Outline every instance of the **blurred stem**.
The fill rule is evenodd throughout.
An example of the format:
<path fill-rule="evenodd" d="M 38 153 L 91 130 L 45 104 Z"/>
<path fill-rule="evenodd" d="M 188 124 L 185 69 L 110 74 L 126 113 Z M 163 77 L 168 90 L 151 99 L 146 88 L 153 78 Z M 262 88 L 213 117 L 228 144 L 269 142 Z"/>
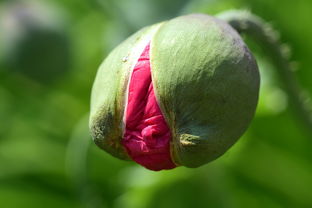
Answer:
<path fill-rule="evenodd" d="M 292 67 L 288 59 L 288 51 L 286 47 L 280 43 L 277 32 L 267 23 L 260 18 L 246 11 L 237 11 L 227 11 L 217 15 L 217 17 L 226 21 L 235 29 L 240 33 L 244 33 L 249 36 L 259 44 L 264 50 L 275 66 L 278 74 L 282 82 L 290 100 L 290 103 L 306 127 L 308 131 L 312 134 L 312 113 L 311 108 L 308 104 L 309 99 L 303 92 L 300 88 L 297 80 L 293 72 Z"/>
<path fill-rule="evenodd" d="M 100 195 L 92 185 L 89 180 L 87 164 L 88 162 L 88 154 L 91 142 L 91 140 L 88 127 L 89 113 L 86 113 L 78 122 L 74 128 L 70 139 L 67 148 L 66 165 L 66 169 L 69 177 L 73 183 L 83 207 L 90 208 L 96 208 L 103 207 L 103 203 Z"/>

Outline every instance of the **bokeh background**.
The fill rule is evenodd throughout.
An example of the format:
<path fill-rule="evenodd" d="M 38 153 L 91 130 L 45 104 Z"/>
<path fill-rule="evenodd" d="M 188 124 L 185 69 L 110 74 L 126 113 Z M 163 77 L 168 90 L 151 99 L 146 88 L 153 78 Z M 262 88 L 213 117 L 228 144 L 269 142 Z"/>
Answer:
<path fill-rule="evenodd" d="M 256 57 L 261 70 L 262 80 L 260 99 L 256 115 L 247 132 L 225 155 L 213 162 L 197 169 L 178 168 L 170 171 L 151 172 L 131 162 L 121 161 L 112 157 L 95 146 L 92 141 L 88 131 L 89 100 L 92 83 L 98 67 L 109 51 L 129 35 L 144 26 L 183 14 L 197 12 L 213 14 L 230 9 L 247 9 L 260 16 L 279 30 L 282 42 L 287 43 L 291 50 L 291 58 L 294 69 L 298 69 L 295 74 L 308 95 L 312 95 L 312 61 L 311 57 L 312 45 L 312 1 L 308 0 L 193 0 L 73 0 L 52 1 L 44 0 L 8 1 L 1 0 L 0 5 L 0 208 L 34 208 L 38 207 L 53 208 L 86 208 L 158 208 L 175 207 L 184 208 L 208 207 L 219 208 L 266 207 L 270 208 L 289 207 L 312 207 L 312 137 L 289 105 L 289 99 L 275 70 L 259 46 L 246 39 Z"/>

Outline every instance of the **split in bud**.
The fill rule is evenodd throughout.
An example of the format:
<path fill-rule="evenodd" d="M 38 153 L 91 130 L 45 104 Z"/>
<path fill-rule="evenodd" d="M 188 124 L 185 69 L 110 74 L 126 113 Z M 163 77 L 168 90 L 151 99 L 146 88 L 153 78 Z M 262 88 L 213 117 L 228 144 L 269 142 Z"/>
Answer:
<path fill-rule="evenodd" d="M 128 96 L 125 116 L 125 131 L 122 142 L 131 158 L 138 163 L 152 170 L 171 169 L 176 165 L 172 162 L 170 154 L 170 147 L 171 133 L 166 123 L 155 97 L 151 74 L 150 59 L 150 45 L 148 44 L 141 55 L 133 70 L 128 89 Z"/>

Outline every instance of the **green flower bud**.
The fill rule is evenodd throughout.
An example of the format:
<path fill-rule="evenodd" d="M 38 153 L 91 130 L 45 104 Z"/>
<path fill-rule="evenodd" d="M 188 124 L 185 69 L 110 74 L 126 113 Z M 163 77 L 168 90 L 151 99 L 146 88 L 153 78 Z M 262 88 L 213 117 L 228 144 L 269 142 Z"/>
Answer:
<path fill-rule="evenodd" d="M 256 62 L 249 50 L 237 32 L 226 23 L 210 16 L 201 14 L 193 14 L 180 17 L 144 28 L 133 35 L 122 43 L 104 60 L 97 74 L 92 90 L 90 124 L 90 129 L 95 142 L 100 147 L 114 156 L 123 159 L 131 158 L 147 168 L 154 170 L 169 169 L 175 167 L 163 158 L 159 159 L 155 155 L 159 154 L 165 155 L 165 148 L 169 151 L 169 158 L 175 166 L 197 167 L 216 159 L 228 150 L 246 130 L 254 114 L 257 104 L 259 88 L 259 74 Z M 143 131 L 135 134 L 139 138 L 133 138 L 138 143 L 146 137 L 147 149 L 141 144 L 142 150 L 132 150 L 127 143 L 125 136 L 128 128 L 127 122 L 132 122 L 129 113 L 130 99 L 135 90 L 131 88 L 131 82 L 135 82 L 139 85 L 141 80 L 133 81 L 133 71 L 149 44 L 149 65 L 151 73 L 151 84 L 154 90 L 155 98 L 168 128 L 170 139 L 168 143 L 161 143 L 160 139 L 149 140 Z M 157 132 L 151 136 L 157 138 Z M 157 123 L 153 127 L 157 129 Z M 135 155 L 138 151 L 143 151 Z M 142 125 L 139 121 L 138 126 Z"/>

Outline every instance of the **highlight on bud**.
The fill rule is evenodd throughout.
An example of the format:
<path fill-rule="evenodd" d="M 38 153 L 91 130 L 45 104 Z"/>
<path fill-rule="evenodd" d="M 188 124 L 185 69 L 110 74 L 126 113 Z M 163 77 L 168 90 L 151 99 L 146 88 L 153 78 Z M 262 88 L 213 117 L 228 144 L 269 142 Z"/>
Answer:
<path fill-rule="evenodd" d="M 204 14 L 193 14 L 179 17 L 144 28 L 131 36 L 111 52 L 103 62 L 99 69 L 93 86 L 91 99 L 90 130 L 95 142 L 98 146 L 112 155 L 121 159 L 130 159 L 151 170 L 171 169 L 178 166 L 199 167 L 217 158 L 227 151 L 246 130 L 254 114 L 258 100 L 259 86 L 259 74 L 256 62 L 249 50 L 237 32 L 225 22 Z"/>

